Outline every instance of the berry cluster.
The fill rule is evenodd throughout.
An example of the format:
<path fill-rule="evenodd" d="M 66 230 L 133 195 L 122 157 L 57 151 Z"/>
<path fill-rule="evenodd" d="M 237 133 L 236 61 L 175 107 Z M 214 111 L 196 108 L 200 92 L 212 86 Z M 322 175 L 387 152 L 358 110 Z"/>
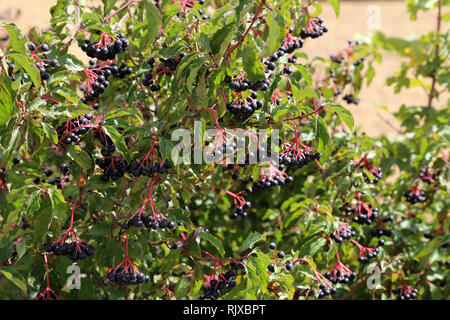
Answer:
<path fill-rule="evenodd" d="M 285 144 L 283 147 L 283 152 L 279 156 L 279 162 L 288 166 L 292 168 L 301 168 L 307 165 L 313 161 L 321 159 L 321 154 L 316 152 L 312 152 L 309 148 L 301 149 L 295 144 Z"/>
<path fill-rule="evenodd" d="M 74 261 L 80 260 L 84 259 L 89 256 L 92 256 L 94 252 L 94 248 L 90 245 L 83 241 L 79 241 L 67 243 L 64 241 L 59 241 L 52 243 L 48 243 L 44 245 L 44 250 L 47 252 L 52 252 L 58 255 L 66 255 L 70 257 Z"/>
<path fill-rule="evenodd" d="M 406 191 L 404 195 L 406 201 L 412 204 L 421 203 L 425 202 L 427 199 L 424 191 L 419 190 L 417 186 L 413 186 Z"/>
<path fill-rule="evenodd" d="M 257 181 L 253 183 L 253 189 L 256 190 L 262 190 L 269 189 L 272 187 L 280 186 L 286 184 L 293 182 L 293 177 L 289 176 L 285 176 L 275 175 L 277 176 L 269 177 L 261 176 L 261 178 Z"/>
<path fill-rule="evenodd" d="M 359 161 L 359 165 L 361 169 L 366 169 L 374 178 L 372 179 L 368 177 L 364 171 L 363 173 L 364 179 L 366 183 L 372 184 L 376 184 L 381 178 L 382 176 L 382 172 L 381 168 L 377 168 L 372 165 L 366 157 L 364 157 Z"/>
<path fill-rule="evenodd" d="M 374 167 L 369 171 L 372 176 L 374 176 L 374 178 L 372 181 L 364 172 L 363 174 L 365 182 L 371 184 L 376 184 L 382 176 L 382 172 L 380 168 L 376 168 Z"/>
<path fill-rule="evenodd" d="M 328 282 L 326 283 L 320 283 L 319 286 L 319 292 L 317 297 L 320 299 L 325 297 L 327 296 L 331 296 L 331 295 L 336 293 L 336 289 Z"/>
<path fill-rule="evenodd" d="M 254 91 L 265 91 L 269 88 L 270 84 L 270 81 L 266 79 L 267 80 L 257 81 L 251 81 L 246 78 L 243 77 L 245 76 L 234 76 L 232 79 L 229 75 L 225 77 L 225 82 L 229 84 L 229 86 L 233 91 L 240 92 L 245 91 L 250 89 Z"/>
<path fill-rule="evenodd" d="M 100 96 L 109 85 L 110 84 L 108 80 L 111 75 L 116 77 L 122 79 L 129 75 L 133 73 L 133 69 L 125 64 L 126 63 L 121 64 L 120 68 L 113 62 L 105 64 L 106 63 L 95 65 L 94 61 L 90 59 L 90 65 L 88 70 L 83 70 L 86 76 L 87 81 L 86 82 L 87 85 L 86 88 L 80 88 L 86 95 L 80 100 L 84 103 L 95 100 L 100 97 Z"/>
<path fill-rule="evenodd" d="M 401 288 L 393 289 L 392 292 L 399 295 L 397 299 L 400 300 L 408 300 L 413 299 L 417 296 L 418 290 L 415 288 L 410 287 L 412 286 L 402 286 Z"/>
<path fill-rule="evenodd" d="M 251 202 L 247 201 L 241 206 L 239 206 L 235 207 L 235 212 L 233 212 L 230 216 L 230 218 L 235 219 L 239 217 L 240 216 L 244 218 L 248 216 L 248 213 L 244 210 L 251 208 Z"/>
<path fill-rule="evenodd" d="M 372 236 L 376 237 L 387 236 L 385 237 L 390 237 L 392 235 L 392 231 L 388 229 L 380 228 L 379 229 L 375 229 L 371 231 Z"/>
<path fill-rule="evenodd" d="M 24 218 L 26 217 L 22 217 L 21 219 L 21 223 L 19 224 L 19 228 L 23 229 L 24 230 L 25 230 L 31 227 L 30 223 Z"/>
<path fill-rule="evenodd" d="M 436 180 L 439 175 L 437 172 L 433 173 L 429 171 L 429 169 L 425 167 L 426 168 L 421 169 L 420 173 L 419 174 L 419 179 L 424 182 L 430 184 L 435 184 L 436 182 Z"/>
<path fill-rule="evenodd" d="M 128 75 L 130 75 L 133 73 L 133 69 L 125 64 L 126 63 L 122 63 L 118 68 L 114 63 L 110 64 L 111 70 L 112 75 L 118 78 L 123 79 Z"/>
<path fill-rule="evenodd" d="M 212 279 L 205 285 L 203 291 L 203 295 L 199 298 L 203 300 L 206 299 L 215 299 L 219 297 L 223 293 L 230 290 L 235 287 L 237 283 L 235 279 L 237 273 L 235 269 L 231 269 L 225 273 L 220 273 L 216 279 Z"/>
<path fill-rule="evenodd" d="M 370 202 L 364 202 L 361 198 L 361 194 L 357 193 L 354 198 L 357 198 L 357 205 L 350 203 L 347 204 L 345 210 L 346 213 L 350 213 L 356 215 L 352 219 L 353 222 L 363 225 L 364 224 L 370 225 L 378 216 L 378 208 L 374 208 Z"/>
<path fill-rule="evenodd" d="M 116 55 L 126 50 L 129 45 L 129 41 L 125 37 L 123 33 L 119 33 L 115 38 L 114 42 L 109 35 L 103 32 L 102 33 L 100 39 L 98 42 L 91 43 L 89 40 L 85 40 L 85 43 L 82 44 L 81 48 L 88 56 L 92 58 L 96 58 L 103 61 L 111 60 L 115 59 Z"/>
<path fill-rule="evenodd" d="M 290 33 L 287 33 L 285 38 L 277 51 L 270 56 L 262 63 L 266 65 L 265 72 L 269 78 L 273 76 L 273 71 L 275 70 L 276 66 L 275 62 L 280 58 L 286 54 L 292 54 L 296 49 L 303 48 L 304 40 L 291 35 Z M 285 66 L 283 69 L 283 73 L 288 74 L 292 74 L 292 68 L 289 66 Z M 287 59 L 289 63 L 295 63 L 297 59 L 295 55 Z"/>
<path fill-rule="evenodd" d="M 64 183 L 69 182 L 70 180 L 70 174 L 68 165 L 64 163 L 60 165 L 60 170 L 64 177 L 65 178 L 60 178 L 62 177 L 58 176 L 53 179 L 49 179 L 48 182 L 51 185 L 56 185 L 59 189 L 63 189 Z M 49 168 L 48 167 L 44 165 L 42 168 L 43 172 L 46 177 L 49 177 L 54 173 L 53 169 Z M 41 179 L 37 176 L 34 180 L 34 183 L 37 184 L 41 183 Z"/>
<path fill-rule="evenodd" d="M 355 232 L 351 226 L 345 223 L 341 223 L 341 227 L 332 234 L 331 237 L 332 238 L 338 243 L 342 243 L 345 240 L 347 240 L 355 236 L 356 233 Z"/>
<path fill-rule="evenodd" d="M 129 173 L 136 177 L 144 176 L 151 177 L 158 173 L 161 174 L 166 174 L 169 169 L 173 167 L 173 163 L 170 161 L 166 161 L 161 165 L 157 163 L 152 166 L 149 166 L 142 163 L 134 159 L 132 159 L 130 164 L 128 168 Z"/>
<path fill-rule="evenodd" d="M 181 54 L 177 56 L 172 58 L 166 59 L 160 58 L 159 60 L 163 63 L 164 67 L 168 68 L 171 71 L 175 71 L 182 58 L 184 57 L 184 54 Z M 160 72 L 164 71 L 164 68 L 163 67 L 159 67 L 157 70 L 158 75 Z M 169 71 L 165 71 L 166 74 L 171 74 Z"/>
<path fill-rule="evenodd" d="M 107 274 L 107 279 L 111 282 L 115 283 L 119 285 L 132 285 L 146 283 L 150 280 L 150 277 L 140 272 L 136 272 L 135 268 L 127 268 L 119 267 L 113 270 L 109 270 Z"/>
<path fill-rule="evenodd" d="M 362 263 L 367 263 L 372 259 L 376 257 L 379 252 L 379 248 L 378 247 L 374 248 L 366 248 L 364 246 L 362 251 L 360 247 L 361 253 L 361 254 L 358 260 Z"/>
<path fill-rule="evenodd" d="M 108 155 L 101 159 L 96 159 L 96 164 L 103 170 L 103 174 L 101 175 L 101 179 L 106 182 L 110 179 L 113 181 L 115 181 L 124 176 L 127 167 L 126 160 L 121 157 L 117 157 Z M 114 146 L 114 151 L 115 149 L 114 143 L 113 145 L 112 143 L 108 149 L 101 149 L 102 154 L 111 154 L 112 146 Z"/>
<path fill-rule="evenodd" d="M 50 79 L 50 75 L 47 70 L 50 68 L 53 68 L 58 66 L 58 60 L 54 59 L 49 60 L 47 59 L 43 59 L 39 58 L 36 52 L 39 48 L 41 52 L 45 52 L 49 51 L 49 47 L 48 45 L 44 43 L 37 47 L 33 42 L 28 45 L 28 49 L 33 52 L 30 55 L 33 60 L 36 61 L 35 64 L 36 68 L 38 69 L 40 73 L 41 79 L 46 80 Z"/>
<path fill-rule="evenodd" d="M 344 96 L 343 99 L 345 101 L 349 104 L 353 104 L 358 105 L 360 103 L 360 99 L 358 98 L 356 98 L 352 95 L 354 94 L 348 94 Z"/>
<path fill-rule="evenodd" d="M 347 268 L 345 269 L 334 269 L 331 271 L 324 273 L 323 276 L 334 284 L 339 283 L 348 283 L 356 278 L 356 274 Z"/>
<path fill-rule="evenodd" d="M 176 224 L 168 219 L 152 215 L 147 216 L 142 214 L 137 214 L 132 217 L 126 222 L 121 225 L 122 228 L 126 230 L 131 226 L 134 226 L 140 228 L 145 226 L 147 229 L 151 229 L 155 230 L 160 229 L 171 229 L 175 228 Z"/>
<path fill-rule="evenodd" d="M 345 59 L 345 58 L 342 54 L 342 56 L 331 55 L 330 57 L 331 61 L 336 63 L 341 64 Z"/>
<path fill-rule="evenodd" d="M 80 136 L 86 134 L 90 127 L 92 123 L 93 115 L 90 113 L 86 113 L 88 114 L 81 115 L 65 123 L 56 129 L 58 135 L 59 143 L 65 144 L 69 144 L 76 143 L 80 140 Z"/>
<path fill-rule="evenodd" d="M 314 39 L 319 37 L 323 35 L 324 33 L 328 32 L 328 28 L 324 26 L 323 25 L 323 21 L 324 22 L 322 18 L 316 17 L 317 18 L 310 19 L 308 20 L 308 24 L 307 28 L 303 28 L 301 32 L 300 37 L 303 39 L 310 37 Z"/>
<path fill-rule="evenodd" d="M 251 96 L 247 97 L 244 101 L 238 100 L 233 100 L 226 104 L 226 109 L 238 118 L 245 119 L 252 115 L 255 111 L 261 109 L 264 104 L 262 100 L 257 100 L 257 92 L 252 92 Z"/>
<path fill-rule="evenodd" d="M 364 57 L 360 57 L 362 58 L 358 58 L 353 64 L 356 68 L 358 66 L 364 61 Z"/>
<path fill-rule="evenodd" d="M 12 63 L 7 59 L 6 60 L 6 64 L 7 62 L 8 69 L 7 71 L 9 76 L 12 76 L 15 65 L 16 64 Z"/>
<path fill-rule="evenodd" d="M 145 73 L 144 76 L 144 78 L 142 84 L 145 86 L 150 86 L 150 90 L 153 91 L 159 91 L 161 88 L 162 87 L 158 84 L 153 84 L 154 80 L 155 77 L 153 75 L 151 71 L 154 68 L 156 60 L 152 57 L 147 58 L 147 62 L 150 66 L 150 71 Z"/>
<path fill-rule="evenodd" d="M 55 300 L 59 299 L 58 295 L 50 288 L 46 288 L 45 290 L 37 295 L 35 299 L 38 300 Z"/>

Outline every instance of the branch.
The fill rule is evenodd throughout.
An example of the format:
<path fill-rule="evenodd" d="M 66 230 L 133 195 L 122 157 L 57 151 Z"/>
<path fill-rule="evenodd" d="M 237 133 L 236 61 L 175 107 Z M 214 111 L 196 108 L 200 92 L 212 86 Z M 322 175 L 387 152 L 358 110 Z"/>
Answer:
<path fill-rule="evenodd" d="M 246 36 L 252 28 L 253 24 L 255 23 L 258 18 L 264 4 L 265 4 L 265 0 L 261 0 L 261 2 L 250 24 L 247 28 L 238 42 L 233 46 L 228 48 L 225 55 L 224 60 L 228 60 L 230 58 L 229 57 L 234 50 L 242 44 Z"/>

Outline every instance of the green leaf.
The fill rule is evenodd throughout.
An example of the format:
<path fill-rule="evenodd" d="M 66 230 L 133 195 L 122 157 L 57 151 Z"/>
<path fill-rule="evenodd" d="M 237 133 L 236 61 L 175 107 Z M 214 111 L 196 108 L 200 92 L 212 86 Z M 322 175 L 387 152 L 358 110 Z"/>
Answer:
<path fill-rule="evenodd" d="M 211 52 L 212 50 L 213 55 L 222 54 L 225 49 L 233 36 L 236 26 L 234 22 L 226 25 L 222 28 L 215 32 L 211 39 L 210 40 Z"/>
<path fill-rule="evenodd" d="M 68 208 L 64 198 L 60 190 L 55 187 L 51 187 L 50 189 L 49 187 L 49 195 L 51 202 L 54 216 L 56 216 L 58 220 L 59 226 L 63 226 L 66 221 L 68 214 Z"/>
<path fill-rule="evenodd" d="M 280 46 L 282 42 L 285 37 L 285 23 L 284 18 L 280 11 L 275 8 L 271 13 L 267 15 L 266 22 L 269 29 L 269 33 L 267 38 L 265 42 L 265 46 L 261 55 L 261 58 L 264 58 L 274 53 Z"/>
<path fill-rule="evenodd" d="M 317 152 L 322 152 L 327 144 L 329 140 L 329 135 L 327 127 L 327 125 L 323 119 L 317 115 L 316 120 L 316 130 L 317 148 Z"/>
<path fill-rule="evenodd" d="M 255 43 L 254 42 L 250 42 L 244 46 L 242 50 L 243 67 L 245 72 L 247 73 L 247 78 L 251 81 L 258 81 L 265 79 L 264 67 L 260 61 L 259 57 L 259 53 Z"/>
<path fill-rule="evenodd" d="M 60 64 L 65 66 L 69 71 L 75 71 L 73 72 L 81 71 L 85 69 L 83 62 L 81 61 L 75 56 L 71 54 L 67 54 L 58 57 L 58 60 Z"/>
<path fill-rule="evenodd" d="M 12 270 L 12 268 L 6 267 L 0 267 L 0 273 L 2 273 L 7 279 L 13 283 L 18 287 L 26 294 L 27 290 L 27 287 L 24 281 L 21 280 L 16 272 L 17 271 Z"/>
<path fill-rule="evenodd" d="M 341 119 L 347 126 L 351 132 L 353 132 L 354 126 L 354 120 L 352 115 L 350 111 L 342 106 L 338 105 L 334 105 L 331 109 L 332 111 L 336 112 Z"/>
<path fill-rule="evenodd" d="M 248 236 L 243 242 L 239 250 L 242 251 L 247 250 L 245 249 L 253 248 L 254 244 L 259 241 L 262 240 L 262 236 L 260 233 L 256 232 L 249 234 Z"/>
<path fill-rule="evenodd" d="M 3 155 L 4 161 L 8 162 L 9 161 L 12 159 L 14 149 L 16 148 L 19 138 L 19 130 L 20 128 L 18 127 L 13 130 L 8 146 L 6 150 Z"/>
<path fill-rule="evenodd" d="M 130 162 L 131 159 L 128 147 L 127 147 L 123 136 L 114 127 L 106 125 L 102 127 L 106 133 L 112 140 L 116 147 L 118 151 L 122 153 L 127 162 Z"/>
<path fill-rule="evenodd" d="M 340 13 L 340 9 L 339 0 L 327 0 L 333 8 L 334 12 L 335 10 L 336 17 L 339 17 Z"/>
<path fill-rule="evenodd" d="M 147 32 L 144 36 L 144 40 L 143 43 L 147 44 L 145 45 L 150 45 L 154 40 L 158 34 L 159 32 L 159 27 L 161 23 L 161 15 L 160 13 L 154 4 L 150 1 L 145 1 L 146 7 L 146 12 L 147 28 Z"/>
<path fill-rule="evenodd" d="M 0 126 L 1 126 L 7 123 L 11 115 L 13 115 L 14 109 L 14 100 L 15 94 L 11 88 L 11 81 L 6 73 L 2 71 L 1 75 L 0 92 Z"/>
<path fill-rule="evenodd" d="M 12 49 L 20 52 L 25 53 L 27 49 L 25 45 L 27 41 L 26 37 L 25 37 L 16 25 L 12 23 L 1 22 L 0 27 L 2 27 L 6 29 L 9 35 L 9 41 L 11 45 Z"/>
<path fill-rule="evenodd" d="M 42 126 L 45 134 L 48 139 L 51 143 L 56 144 L 58 143 L 58 136 L 56 131 L 53 127 L 48 124 L 44 122 L 40 122 L 40 123 Z"/>
<path fill-rule="evenodd" d="M 53 92 L 63 97 L 69 101 L 74 104 L 78 104 L 81 102 L 79 97 L 75 92 L 70 89 L 63 87 L 59 87 L 55 89 L 54 88 Z"/>
<path fill-rule="evenodd" d="M 93 165 L 93 163 L 92 159 L 87 152 L 76 145 L 68 145 L 67 148 L 67 152 L 70 157 L 79 164 L 81 168 L 87 169 L 91 169 Z"/>
<path fill-rule="evenodd" d="M 10 52 L 9 55 L 15 62 L 24 68 L 27 73 L 30 77 L 36 89 L 39 89 L 40 85 L 40 76 L 39 71 L 36 67 L 34 62 L 30 57 L 23 53 L 17 52 Z"/>
<path fill-rule="evenodd" d="M 200 238 L 201 238 L 207 241 L 213 245 L 223 257 L 225 251 L 221 240 L 209 233 L 204 232 L 200 232 L 202 233 L 199 233 Z"/>

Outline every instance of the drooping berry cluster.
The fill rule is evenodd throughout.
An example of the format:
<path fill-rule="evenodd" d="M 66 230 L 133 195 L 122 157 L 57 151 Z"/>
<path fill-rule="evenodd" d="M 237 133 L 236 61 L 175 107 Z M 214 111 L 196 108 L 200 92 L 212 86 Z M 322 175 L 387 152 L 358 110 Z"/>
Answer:
<path fill-rule="evenodd" d="M 408 300 L 416 298 L 418 291 L 417 289 L 410 286 L 403 286 L 400 288 L 394 289 L 391 291 L 395 294 L 398 294 L 397 300 Z"/>
<path fill-rule="evenodd" d="M 31 224 L 27 221 L 25 217 L 22 217 L 21 219 L 21 223 L 19 224 L 19 228 L 20 228 L 24 230 L 25 230 L 31 227 Z"/>
<path fill-rule="evenodd" d="M 369 261 L 377 256 L 379 252 L 379 248 L 378 247 L 374 248 L 369 248 L 358 246 L 360 250 L 360 256 L 358 260 L 362 263 L 368 263 Z"/>
<path fill-rule="evenodd" d="M 273 76 L 273 73 L 276 68 L 275 62 L 280 58 L 286 54 L 291 54 L 296 50 L 303 47 L 304 41 L 303 39 L 293 36 L 289 33 L 287 33 L 285 38 L 277 51 L 271 55 L 262 63 L 266 65 L 265 73 L 267 77 L 270 78 Z M 289 66 L 285 66 L 282 73 L 288 74 L 292 73 L 292 68 Z M 297 59 L 295 55 L 287 59 L 289 63 L 295 63 Z"/>
<path fill-rule="evenodd" d="M 57 241 L 59 242 L 49 243 L 45 244 L 44 247 L 45 251 L 54 253 L 57 255 L 65 255 L 74 261 L 80 260 L 84 259 L 89 256 L 92 256 L 94 252 L 94 248 L 90 245 L 83 241 L 78 241 L 66 243 L 65 241 Z"/>
<path fill-rule="evenodd" d="M 385 237 L 390 237 L 392 235 L 392 231 L 388 229 L 382 228 L 378 228 L 380 229 L 375 229 L 371 231 L 372 236 L 376 237 L 387 236 Z"/>
<path fill-rule="evenodd" d="M 425 167 L 426 168 L 422 168 L 419 174 L 419 179 L 424 182 L 430 184 L 436 184 L 436 180 L 439 175 L 439 173 L 435 172 L 430 172 L 429 168 Z"/>
<path fill-rule="evenodd" d="M 372 184 L 376 184 L 382 177 L 382 172 L 381 168 L 378 168 L 374 167 L 366 157 L 364 157 L 359 161 L 359 165 L 361 169 L 365 169 L 375 178 L 371 179 L 365 172 L 363 172 L 363 176 L 366 183 Z"/>
<path fill-rule="evenodd" d="M 10 77 L 12 76 L 15 65 L 14 63 L 11 63 L 7 58 L 6 61 L 8 68 L 7 72 Z"/>
<path fill-rule="evenodd" d="M 356 233 L 355 232 L 351 226 L 345 223 L 341 223 L 341 227 L 332 234 L 331 237 L 332 238 L 338 243 L 342 243 L 345 240 L 347 240 L 355 236 Z"/>
<path fill-rule="evenodd" d="M 69 168 L 67 164 L 64 163 L 60 165 L 60 170 L 63 176 L 63 178 L 59 177 L 61 176 L 56 176 L 56 177 L 47 181 L 50 185 L 56 185 L 58 189 L 62 189 L 64 188 L 64 184 L 69 182 L 70 180 L 70 175 Z M 45 166 L 42 166 L 42 168 L 43 172 L 46 177 L 50 177 L 54 172 L 53 169 L 49 168 Z M 34 181 L 35 184 L 39 184 L 41 181 L 39 177 L 36 177 Z"/>
<path fill-rule="evenodd" d="M 98 99 L 104 91 L 110 84 L 108 80 L 111 75 L 116 77 L 122 79 L 129 75 L 133 73 L 133 69 L 129 67 L 124 63 L 122 63 L 119 68 L 114 62 L 108 63 L 95 64 L 94 60 L 90 60 L 90 65 L 88 70 L 83 70 L 86 76 L 86 87 L 81 88 L 85 95 L 81 100 L 84 103 Z"/>
<path fill-rule="evenodd" d="M 91 43 L 90 40 L 85 40 L 85 43 L 82 44 L 81 48 L 88 56 L 92 58 L 96 58 L 103 61 L 111 60 L 115 59 L 116 55 L 126 50 L 129 45 L 129 41 L 125 37 L 124 33 L 120 33 L 116 36 L 114 41 L 108 34 L 102 32 L 100 38 L 98 42 Z"/>
<path fill-rule="evenodd" d="M 331 55 L 330 57 L 331 61 L 336 63 L 340 64 L 345 60 L 345 56 L 341 55 L 342 56 Z"/>
<path fill-rule="evenodd" d="M 81 115 L 72 120 L 68 121 L 56 129 L 58 135 L 59 143 L 66 144 L 71 144 L 76 143 L 80 140 L 80 136 L 86 134 L 92 124 L 93 115 L 90 113 L 86 113 L 88 114 Z"/>
<path fill-rule="evenodd" d="M 152 72 L 151 72 L 154 67 L 156 62 L 155 58 L 151 57 L 150 56 L 147 60 L 147 64 L 151 65 L 150 66 L 150 71 L 149 71 L 144 74 L 144 78 L 142 84 L 145 86 L 149 86 L 151 91 L 159 91 L 161 88 L 162 87 L 158 84 L 154 84 L 154 80 L 156 76 L 153 76 Z"/>
<path fill-rule="evenodd" d="M 126 161 L 122 157 L 110 156 L 106 156 L 103 158 L 96 159 L 96 164 L 103 170 L 103 174 L 101 175 L 101 179 L 106 182 L 110 179 L 113 181 L 115 181 L 124 176 L 127 166 Z M 110 153 L 110 149 L 102 149 L 102 151 L 106 151 Z"/>
<path fill-rule="evenodd" d="M 164 162 L 162 165 L 158 163 L 156 163 L 152 166 L 142 163 L 137 160 L 133 159 L 130 164 L 128 168 L 129 173 L 136 177 L 145 176 L 149 177 L 153 177 L 156 174 L 163 174 L 167 173 L 167 171 L 173 167 L 173 163 L 169 160 Z"/>
<path fill-rule="evenodd" d="M 235 219 L 239 217 L 240 216 L 244 218 L 246 218 L 248 215 L 247 211 L 244 210 L 251 208 L 251 202 L 247 201 L 241 206 L 239 205 L 235 207 L 235 211 L 230 215 L 230 218 Z"/>
<path fill-rule="evenodd" d="M 307 27 L 302 29 L 300 36 L 303 39 L 310 37 L 314 39 L 319 37 L 323 35 L 324 33 L 328 32 L 328 28 L 324 26 L 323 25 L 323 21 L 324 22 L 322 18 L 316 17 L 317 18 L 309 19 L 308 22 Z"/>
<path fill-rule="evenodd" d="M 226 104 L 226 109 L 238 118 L 241 119 L 245 119 L 249 117 L 257 110 L 261 109 L 264 104 L 262 100 L 257 100 L 257 93 L 253 91 L 251 95 L 244 100 L 233 100 Z"/>
<path fill-rule="evenodd" d="M 59 299 L 58 295 L 50 288 L 46 288 L 46 289 L 37 295 L 35 299 L 38 300 L 55 300 Z"/>
<path fill-rule="evenodd" d="M 351 270 L 347 271 L 348 270 L 334 269 L 332 271 L 324 273 L 323 276 L 334 284 L 339 283 L 348 283 L 356 278 L 356 274 L 355 272 L 351 272 Z"/>
<path fill-rule="evenodd" d="M 279 156 L 279 162 L 288 166 L 292 168 L 302 168 L 310 163 L 315 160 L 320 160 L 322 154 L 315 152 L 313 152 L 311 148 L 306 148 L 304 145 L 303 148 L 299 147 L 297 144 L 293 143 L 294 144 L 285 143 L 283 146 L 283 152 Z"/>
<path fill-rule="evenodd" d="M 406 201 L 412 204 L 421 203 L 426 202 L 427 199 L 424 191 L 418 190 L 420 189 L 416 186 L 413 186 L 406 191 L 404 195 Z"/>
<path fill-rule="evenodd" d="M 345 208 L 345 212 L 355 215 L 352 219 L 353 222 L 363 225 L 364 224 L 370 225 L 378 216 L 378 208 L 375 208 L 370 202 L 366 202 L 361 199 L 362 194 L 356 192 L 355 197 L 357 201 L 356 205 L 352 203 L 348 203 Z"/>
<path fill-rule="evenodd" d="M 33 52 L 29 56 L 35 61 L 35 65 L 38 70 L 39 70 L 40 74 L 42 80 L 47 80 L 51 77 L 48 71 L 49 68 L 54 68 L 58 66 L 58 60 L 54 59 L 49 60 L 44 58 L 45 59 L 40 58 L 36 52 L 39 48 L 41 52 L 45 52 L 49 51 L 49 47 L 48 45 L 44 43 L 37 47 L 33 42 L 28 45 L 28 49 Z"/>
<path fill-rule="evenodd" d="M 269 166 L 265 174 L 261 175 L 259 180 L 253 183 L 253 190 L 256 191 L 268 189 L 272 187 L 280 186 L 286 184 L 293 182 L 293 177 L 289 176 L 285 173 L 279 170 L 269 162 Z"/>
<path fill-rule="evenodd" d="M 136 272 L 134 268 L 124 268 L 120 266 L 114 270 L 110 269 L 107 274 L 107 279 L 111 282 L 115 283 L 119 285 L 132 285 L 146 283 L 150 280 L 150 277 L 140 272 Z"/>
<path fill-rule="evenodd" d="M 358 105 L 360 103 L 360 99 L 359 98 L 355 98 L 353 94 L 346 94 L 343 98 L 344 102 L 345 101 L 349 104 L 353 104 Z"/>
<path fill-rule="evenodd" d="M 225 77 L 225 82 L 229 84 L 230 89 L 237 92 L 242 92 L 250 89 L 254 91 L 265 91 L 269 88 L 270 84 L 270 81 L 266 79 L 267 80 L 257 81 L 251 81 L 246 78 L 243 75 L 237 76 L 236 75 L 232 77 L 228 76 Z"/>
<path fill-rule="evenodd" d="M 132 226 L 140 228 L 145 226 L 147 229 L 151 229 L 155 230 L 160 229 L 173 229 L 176 225 L 174 221 L 170 221 L 169 219 L 157 216 L 140 214 L 137 214 L 132 217 L 126 222 L 121 225 L 122 229 L 128 229 Z"/>
<path fill-rule="evenodd" d="M 224 273 L 220 273 L 217 277 L 217 279 L 213 278 L 205 285 L 203 289 L 203 295 L 199 298 L 203 300 L 206 299 L 216 299 L 222 294 L 230 290 L 235 287 L 237 283 L 235 279 L 238 272 L 234 269 L 232 269 Z"/>
<path fill-rule="evenodd" d="M 175 71 L 182 58 L 184 57 L 184 54 L 180 54 L 180 55 L 168 59 L 160 58 L 159 60 L 163 63 L 164 67 L 168 68 L 171 72 Z M 160 67 L 157 69 L 157 73 L 160 73 L 161 71 L 165 71 L 163 67 Z M 166 74 L 170 75 L 171 73 L 165 70 Z"/>
<path fill-rule="evenodd" d="M 327 296 L 330 296 L 336 293 L 336 289 L 330 283 L 326 282 L 328 283 L 323 283 L 319 284 L 319 289 L 318 296 L 316 296 L 320 299 L 323 298 Z"/>
<path fill-rule="evenodd" d="M 369 172 L 373 177 L 374 175 L 374 179 L 372 179 L 364 173 L 363 174 L 365 182 L 371 184 L 376 184 L 382 176 L 382 172 L 380 168 L 377 168 L 373 167 Z"/>

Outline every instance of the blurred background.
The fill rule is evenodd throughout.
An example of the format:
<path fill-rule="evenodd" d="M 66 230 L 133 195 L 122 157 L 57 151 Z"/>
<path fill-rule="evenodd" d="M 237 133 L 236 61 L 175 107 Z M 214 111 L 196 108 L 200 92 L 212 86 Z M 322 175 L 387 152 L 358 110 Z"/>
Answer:
<path fill-rule="evenodd" d="M 410 21 L 406 9 L 407 3 L 403 0 L 340 0 L 341 6 L 340 16 L 338 19 L 329 4 L 323 1 L 323 12 L 320 16 L 324 19 L 324 23 L 330 30 L 325 36 L 313 41 L 307 41 L 302 50 L 311 57 L 316 55 L 328 58 L 331 54 L 335 54 L 345 48 L 348 40 L 362 38 L 370 35 L 378 30 L 390 36 L 405 38 L 413 34 L 423 34 L 436 28 L 436 12 L 420 12 L 416 21 Z M 348 105 L 343 101 L 338 101 L 350 109 L 355 118 L 356 125 L 362 127 L 364 132 L 370 136 L 377 136 L 385 134 L 391 137 L 398 133 L 399 125 L 391 114 L 378 106 L 385 106 L 391 111 L 397 110 L 402 104 L 411 105 L 425 105 L 428 98 L 421 87 L 413 88 L 395 95 L 392 88 L 385 85 L 386 79 L 399 69 L 401 58 L 393 54 L 385 53 L 381 66 L 375 64 L 376 75 L 369 89 L 363 88 L 359 96 L 361 100 L 360 105 Z M 50 17 L 49 8 L 55 4 L 57 0 L 0 0 L 0 21 L 15 22 L 24 32 L 33 26 L 41 30 L 48 28 Z M 101 2 L 97 0 L 84 0 L 87 5 Z M 440 100 L 440 107 L 445 107 L 446 96 Z M 71 48 L 75 54 L 82 51 L 77 48 Z M 448 27 L 448 23 L 444 23 L 443 31 Z"/>

